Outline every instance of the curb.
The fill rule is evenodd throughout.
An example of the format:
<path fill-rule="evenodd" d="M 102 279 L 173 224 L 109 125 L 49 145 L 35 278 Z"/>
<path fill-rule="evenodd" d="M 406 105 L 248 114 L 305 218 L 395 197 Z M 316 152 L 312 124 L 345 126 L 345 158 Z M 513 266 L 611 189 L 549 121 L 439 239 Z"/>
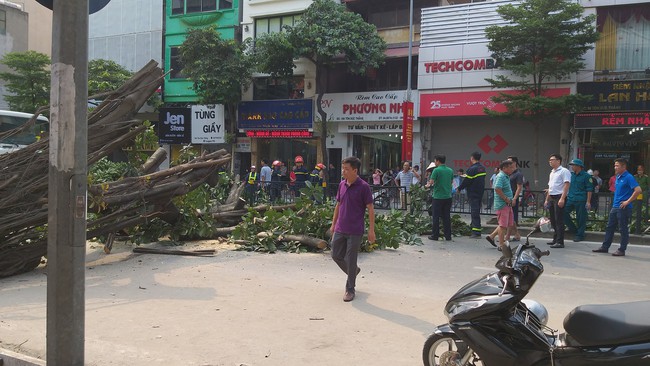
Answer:
<path fill-rule="evenodd" d="M 5 366 L 46 366 L 46 361 L 39 359 L 29 356 L 17 353 L 6 349 L 0 348 L 0 365 Z"/>
<path fill-rule="evenodd" d="M 650 246 L 650 236 L 643 235 L 629 234 L 629 244 Z M 586 231 L 584 241 L 598 242 L 602 243 L 604 240 L 605 232 L 600 232 Z M 553 231 L 545 233 L 540 232 L 533 234 L 532 237 L 541 238 L 553 238 Z M 519 226 L 519 231 L 523 238 L 533 229 L 532 226 Z M 494 230 L 497 226 L 492 224 L 485 224 L 483 227 L 483 234 L 488 234 Z M 612 245 L 617 246 L 620 242 L 620 234 L 617 230 L 614 235 L 614 239 Z M 574 233 L 565 232 L 565 242 L 573 241 Z"/>

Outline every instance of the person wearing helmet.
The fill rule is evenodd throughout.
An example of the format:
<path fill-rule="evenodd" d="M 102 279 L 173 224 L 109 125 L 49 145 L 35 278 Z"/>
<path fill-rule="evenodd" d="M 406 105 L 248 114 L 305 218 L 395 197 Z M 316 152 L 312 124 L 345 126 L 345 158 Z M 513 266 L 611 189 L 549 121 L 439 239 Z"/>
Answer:
<path fill-rule="evenodd" d="M 318 163 L 314 168 L 310 174 L 309 177 L 309 181 L 315 185 L 317 184 L 321 184 L 322 182 L 322 178 L 323 174 L 322 169 L 323 171 L 324 166 L 322 163 Z"/>
<path fill-rule="evenodd" d="M 245 185 L 245 195 L 248 200 L 250 207 L 254 206 L 256 199 L 258 186 L 260 178 L 255 165 L 252 165 L 248 174 L 247 175 Z"/>
<path fill-rule="evenodd" d="M 301 155 L 296 156 L 294 161 L 295 165 L 293 169 L 293 173 L 295 174 L 295 180 L 294 191 L 297 196 L 300 189 L 305 187 L 305 183 L 309 178 L 309 173 L 308 169 L 304 165 L 304 161 Z"/>
<path fill-rule="evenodd" d="M 324 174 L 323 169 L 325 168 L 324 164 L 318 162 L 310 174 L 309 176 L 309 180 L 314 186 L 318 185 L 319 186 L 324 187 Z M 315 202 L 320 204 L 322 202 L 319 200 L 315 198 L 317 197 L 312 197 L 312 198 Z"/>
<path fill-rule="evenodd" d="M 270 198 L 272 202 L 276 202 L 280 199 L 284 177 L 286 176 L 286 167 L 284 171 L 282 162 L 278 160 L 274 160 L 272 164 L 271 185 Z"/>

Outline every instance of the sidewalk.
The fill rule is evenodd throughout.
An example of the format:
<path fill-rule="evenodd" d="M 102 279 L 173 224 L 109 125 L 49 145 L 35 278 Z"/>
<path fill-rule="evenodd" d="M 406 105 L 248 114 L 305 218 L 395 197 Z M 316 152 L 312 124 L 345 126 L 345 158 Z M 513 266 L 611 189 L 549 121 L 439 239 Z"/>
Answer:
<path fill-rule="evenodd" d="M 488 216 L 482 215 L 482 234 L 487 235 L 493 231 L 496 227 L 496 216 Z M 630 233 L 629 244 L 642 245 L 646 245 L 650 246 L 650 235 L 639 235 Z M 603 243 L 605 232 L 587 231 L 585 233 L 585 241 L 598 242 Z M 532 229 L 532 223 L 524 223 L 518 227 L 521 237 L 525 237 Z M 539 232 L 533 234 L 533 237 L 540 238 L 553 238 L 553 231 L 545 233 Z M 615 249 L 620 242 L 620 233 L 616 230 L 612 244 Z M 572 233 L 565 232 L 565 243 L 571 243 L 574 237 Z M 469 223 L 471 219 L 469 214 L 457 214 L 460 215 L 464 222 Z"/>
<path fill-rule="evenodd" d="M 630 234 L 629 239 L 629 244 L 644 245 L 650 245 L 650 235 L 642 235 Z M 603 242 L 605 233 L 603 232 L 586 231 L 584 241 Z M 486 235 L 493 231 L 496 227 L 496 224 L 484 223 L 483 226 L 483 234 Z M 523 238 L 532 230 L 532 226 L 519 226 L 519 231 Z M 546 233 L 538 232 L 532 235 L 535 237 L 540 238 L 553 238 L 553 231 L 552 231 Z M 620 233 L 616 230 L 614 237 L 613 243 L 614 249 L 620 242 Z M 565 243 L 569 243 L 573 241 L 574 233 L 565 232 Z"/>

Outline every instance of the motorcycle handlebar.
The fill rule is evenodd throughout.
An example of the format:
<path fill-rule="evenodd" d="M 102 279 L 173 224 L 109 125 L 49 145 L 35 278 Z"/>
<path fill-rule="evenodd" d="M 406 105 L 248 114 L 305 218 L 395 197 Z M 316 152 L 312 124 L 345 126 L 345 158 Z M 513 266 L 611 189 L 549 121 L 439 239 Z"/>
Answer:
<path fill-rule="evenodd" d="M 538 255 L 538 259 L 544 256 L 548 256 L 550 255 L 550 251 L 548 250 L 544 251 L 540 251 Z"/>

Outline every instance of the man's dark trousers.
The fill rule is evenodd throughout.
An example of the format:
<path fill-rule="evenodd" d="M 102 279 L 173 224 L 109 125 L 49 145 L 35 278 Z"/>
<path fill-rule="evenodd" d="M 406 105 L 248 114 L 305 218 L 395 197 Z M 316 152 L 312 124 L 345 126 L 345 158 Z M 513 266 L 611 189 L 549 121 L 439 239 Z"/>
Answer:
<path fill-rule="evenodd" d="M 554 230 L 554 235 L 553 242 L 555 243 L 564 244 L 564 232 L 565 228 L 564 219 L 564 207 L 559 207 L 558 203 L 562 195 L 549 195 L 549 213 L 551 224 Z"/>
<path fill-rule="evenodd" d="M 480 236 L 482 231 L 481 222 L 480 212 L 482 205 L 482 197 L 470 197 L 469 200 L 470 206 L 471 222 L 470 226 L 472 231 L 471 234 Z"/>
<path fill-rule="evenodd" d="M 451 240 L 451 218 L 450 214 L 452 203 L 452 198 L 447 199 L 433 199 L 433 203 L 432 234 L 434 240 L 438 240 L 439 232 L 440 219 L 442 218 L 443 224 L 443 229 L 444 235 L 446 240 Z"/>

